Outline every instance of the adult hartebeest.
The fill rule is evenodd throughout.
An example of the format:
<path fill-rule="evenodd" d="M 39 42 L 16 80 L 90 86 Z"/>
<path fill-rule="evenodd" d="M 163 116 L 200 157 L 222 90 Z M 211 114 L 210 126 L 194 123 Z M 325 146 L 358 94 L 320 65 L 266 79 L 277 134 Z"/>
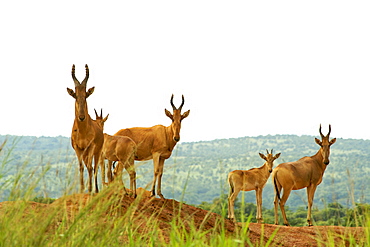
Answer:
<path fill-rule="evenodd" d="M 254 168 L 247 170 L 234 170 L 228 174 L 228 182 L 230 186 L 230 191 L 228 199 L 228 218 L 236 222 L 234 211 L 234 202 L 238 195 L 240 191 L 250 191 L 255 190 L 256 192 L 257 213 L 256 218 L 258 223 L 262 223 L 262 192 L 265 185 L 272 171 L 273 165 L 273 161 L 280 157 L 281 152 L 273 156 L 273 149 L 270 154 L 267 149 L 267 156 L 259 152 L 260 157 L 266 161 L 262 166 L 258 168 Z"/>
<path fill-rule="evenodd" d="M 88 113 L 88 108 L 86 100 L 94 91 L 94 86 L 86 91 L 86 86 L 89 75 L 89 69 L 86 63 L 85 67 L 86 69 L 86 75 L 83 81 L 80 84 L 75 75 L 75 65 L 72 66 L 72 76 L 75 86 L 75 91 L 69 88 L 67 88 L 68 93 L 75 99 L 75 117 L 72 130 L 71 138 L 72 146 L 74 149 L 78 158 L 80 174 L 80 193 L 84 191 L 84 169 L 83 162 L 85 165 L 89 174 L 88 191 L 92 192 L 92 176 L 94 171 L 95 185 L 95 192 L 98 192 L 97 175 L 100 155 L 104 140 L 103 131 L 101 127 L 94 121 L 93 121 Z M 94 167 L 93 169 L 92 162 L 94 158 Z"/>
<path fill-rule="evenodd" d="M 136 160 L 140 161 L 153 159 L 154 167 L 154 178 L 150 195 L 155 196 L 155 185 L 158 180 L 157 195 L 164 198 L 161 192 L 161 180 L 163 172 L 164 161 L 170 157 L 175 146 L 180 139 L 180 135 L 181 121 L 189 115 L 190 109 L 181 115 L 181 111 L 184 104 L 184 97 L 182 94 L 182 102 L 179 108 L 176 108 L 173 103 L 173 96 L 172 94 L 170 102 L 173 109 L 173 114 L 166 109 L 165 108 L 165 113 L 172 121 L 170 126 L 157 125 L 152 127 L 138 127 L 123 129 L 119 130 L 114 136 L 127 136 L 134 140 L 137 145 L 138 151 L 137 149 Z"/>
<path fill-rule="evenodd" d="M 272 175 L 272 179 L 274 184 L 275 190 L 274 208 L 275 214 L 275 224 L 278 224 L 278 202 L 280 207 L 284 221 L 284 225 L 289 225 L 286 215 L 284 206 L 292 190 L 297 190 L 307 188 L 308 207 L 307 220 L 309 226 L 312 226 L 311 215 L 311 209 L 314 197 L 314 194 L 317 187 L 321 182 L 326 168 L 329 163 L 330 146 L 336 142 L 336 138 L 329 140 L 329 136 L 331 132 L 331 125 L 329 125 L 329 132 L 325 137 L 322 133 L 320 124 L 319 132 L 322 140 L 315 138 L 316 143 L 320 146 L 319 150 L 314 156 L 301 158 L 297 161 L 293 162 L 282 163 L 275 168 Z M 281 188 L 283 190 L 283 194 L 281 198 L 280 197 Z"/>
<path fill-rule="evenodd" d="M 135 156 L 137 149 L 136 143 L 130 138 L 126 136 L 112 136 L 104 133 L 104 142 L 101 155 L 102 181 L 105 185 L 105 167 L 104 160 L 107 159 L 109 164 L 109 166 L 107 170 L 108 174 L 108 183 L 111 183 L 113 181 L 113 177 L 111 171 L 112 162 L 119 161 L 117 166 L 114 171 L 114 177 L 119 179 L 120 183 L 122 184 L 122 171 L 124 167 L 129 174 L 130 178 L 130 189 L 133 193 L 133 197 L 136 197 L 136 174 L 134 164 Z M 101 110 L 101 116 L 99 116 L 94 108 L 96 116 L 96 121 L 103 129 L 105 121 L 108 119 L 109 114 L 104 118 Z"/>

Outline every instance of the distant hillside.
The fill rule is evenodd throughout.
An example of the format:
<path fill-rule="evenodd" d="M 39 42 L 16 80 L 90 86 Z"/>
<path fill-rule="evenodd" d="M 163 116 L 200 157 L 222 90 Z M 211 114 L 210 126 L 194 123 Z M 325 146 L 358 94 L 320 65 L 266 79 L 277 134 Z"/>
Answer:
<path fill-rule="evenodd" d="M 314 155 L 320 147 L 314 141 L 315 136 L 278 135 L 268 136 L 246 137 L 208 141 L 185 143 L 178 144 L 173 153 L 172 157 L 165 162 L 165 170 L 162 181 L 162 191 L 165 197 L 185 201 L 191 204 L 199 204 L 203 201 L 210 202 L 216 197 L 223 193 L 228 193 L 228 186 L 226 182 L 227 175 L 230 171 L 238 169 L 248 169 L 261 166 L 264 162 L 259 156 L 258 152 L 265 153 L 267 149 L 282 153 L 279 159 L 275 161 L 275 166 L 280 163 L 296 160 L 304 156 Z M 0 200 L 7 200 L 18 173 L 24 176 L 16 186 L 24 186 L 24 183 L 31 183 L 41 177 L 37 174 L 46 173 L 37 184 L 36 190 L 42 192 L 43 196 L 59 197 L 65 193 L 69 194 L 78 188 L 76 184 L 78 175 L 76 158 L 68 137 L 22 137 L 8 136 L 8 141 L 0 157 L 0 182 L 4 192 Z M 322 184 L 318 186 L 315 196 L 314 206 L 320 206 L 335 201 L 351 208 L 353 202 L 370 203 L 370 193 L 368 189 L 368 184 L 370 172 L 370 140 L 338 139 L 331 149 L 331 162 L 326 170 Z M 153 166 L 151 161 L 147 162 L 137 162 L 138 187 L 144 187 L 150 185 L 153 175 Z M 287 204 L 292 209 L 306 205 L 306 190 L 292 192 Z M 263 206 L 270 209 L 273 205 L 273 191 L 271 181 L 269 180 L 263 193 Z M 255 202 L 255 192 L 244 193 L 248 202 Z M 0 136 L 0 144 L 6 137 Z M 128 185 L 127 176 L 125 175 L 126 185 Z"/>

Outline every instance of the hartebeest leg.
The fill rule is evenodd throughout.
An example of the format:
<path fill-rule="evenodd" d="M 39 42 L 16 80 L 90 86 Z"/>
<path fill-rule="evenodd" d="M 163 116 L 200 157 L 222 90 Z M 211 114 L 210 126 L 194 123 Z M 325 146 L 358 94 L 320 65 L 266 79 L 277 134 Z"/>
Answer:
<path fill-rule="evenodd" d="M 240 188 L 235 188 L 235 187 L 231 189 L 230 194 L 228 200 L 228 218 L 233 221 L 236 222 L 236 218 L 234 212 L 234 203 L 240 191 Z"/>
<path fill-rule="evenodd" d="M 88 172 L 88 192 L 91 193 L 92 191 L 92 179 L 93 175 L 92 158 L 93 158 L 91 154 L 91 148 L 88 148 L 88 149 L 84 151 L 83 158 L 83 162 L 84 162 Z"/>
<path fill-rule="evenodd" d="M 113 181 L 117 182 L 118 184 L 122 186 L 124 190 L 126 195 L 128 195 L 128 193 L 122 179 L 124 164 L 121 162 L 119 160 L 113 172 Z"/>
<path fill-rule="evenodd" d="M 274 202 L 274 208 L 275 220 L 274 224 L 277 225 L 278 225 L 278 217 L 279 219 L 278 214 L 278 208 L 279 200 L 277 195 L 275 195 Z"/>
<path fill-rule="evenodd" d="M 84 193 L 85 188 L 84 187 L 84 165 L 82 161 L 82 158 L 79 157 L 78 159 L 79 165 L 80 181 L 80 193 Z"/>
<path fill-rule="evenodd" d="M 288 189 L 284 189 L 283 195 L 282 196 L 280 200 L 280 207 L 284 221 L 284 225 L 289 226 L 289 225 L 286 215 L 285 208 L 285 204 L 287 200 L 288 199 L 292 189 L 290 188 Z"/>
<path fill-rule="evenodd" d="M 161 192 L 161 181 L 163 173 L 165 159 L 161 158 L 160 157 L 159 162 L 157 178 L 158 182 L 157 187 L 157 194 L 160 198 L 165 199 Z"/>
<path fill-rule="evenodd" d="M 134 160 L 130 161 L 127 161 L 125 165 L 125 168 L 128 173 L 130 177 L 130 190 L 131 190 L 133 194 L 134 195 L 132 195 L 135 199 L 137 195 L 136 190 L 136 174 L 134 166 Z"/>
<path fill-rule="evenodd" d="M 97 193 L 99 192 L 98 185 L 98 178 L 97 180 L 98 174 L 99 164 L 100 154 L 95 154 L 94 157 L 94 165 L 93 170 L 94 168 L 94 174 L 95 188 L 95 192 Z"/>
<path fill-rule="evenodd" d="M 164 159 L 161 159 L 160 157 L 160 153 L 155 153 L 153 154 L 154 172 L 154 177 L 151 191 L 151 195 L 152 197 L 155 196 L 155 187 L 158 180 L 157 195 L 159 196 L 163 199 L 164 199 L 163 195 L 161 193 L 161 179 L 163 171 Z"/>
<path fill-rule="evenodd" d="M 262 188 L 256 188 L 256 196 L 257 210 L 257 214 L 256 218 L 258 223 L 262 223 L 263 222 L 262 213 Z"/>
<path fill-rule="evenodd" d="M 317 186 L 316 186 L 312 184 L 311 185 L 307 187 L 307 192 L 308 204 L 307 221 L 309 226 L 313 226 L 311 219 L 311 210 L 313 202 L 315 190 L 316 190 Z"/>
<path fill-rule="evenodd" d="M 278 195 L 280 195 L 281 189 L 282 188 L 280 184 L 279 185 L 275 179 L 274 183 L 276 183 L 275 186 L 276 186 L 275 190 L 274 207 L 275 220 L 275 224 L 278 225 L 278 210 L 279 200 L 280 200 Z"/>
<path fill-rule="evenodd" d="M 113 177 L 112 170 L 113 162 L 109 160 L 108 159 L 108 163 L 107 174 L 108 184 L 112 182 L 113 181 Z"/>

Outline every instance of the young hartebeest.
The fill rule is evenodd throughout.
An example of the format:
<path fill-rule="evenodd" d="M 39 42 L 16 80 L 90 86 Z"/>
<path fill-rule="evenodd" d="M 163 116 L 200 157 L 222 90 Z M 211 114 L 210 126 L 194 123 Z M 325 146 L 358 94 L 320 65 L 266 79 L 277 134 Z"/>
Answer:
<path fill-rule="evenodd" d="M 158 180 L 157 194 L 159 197 L 164 198 L 161 192 L 161 180 L 163 172 L 164 161 L 170 157 L 175 146 L 180 139 L 180 135 L 181 121 L 189 115 L 190 109 L 181 115 L 181 111 L 184 104 L 184 97 L 182 94 L 182 102 L 178 110 L 173 103 L 173 96 L 172 94 L 170 102 L 173 109 L 173 114 L 166 109 L 165 108 L 165 113 L 172 121 L 170 126 L 157 125 L 152 127 L 138 127 L 123 129 L 119 130 L 114 136 L 127 136 L 134 140 L 137 145 L 138 150 L 137 151 L 136 160 L 140 161 L 153 159 L 154 169 L 154 178 L 150 195 L 155 196 L 155 185 Z"/>
<path fill-rule="evenodd" d="M 257 213 L 256 218 L 259 224 L 263 222 L 262 215 L 262 192 L 265 185 L 272 171 L 273 165 L 273 161 L 280 157 L 281 152 L 273 156 L 273 149 L 270 154 L 267 149 L 267 156 L 259 152 L 260 157 L 266 161 L 262 166 L 258 168 L 254 168 L 247 170 L 234 170 L 228 174 L 228 182 L 230 186 L 230 191 L 228 199 L 228 218 L 236 222 L 234 211 L 234 202 L 238 195 L 240 191 L 251 191 L 255 189 L 256 193 Z"/>
<path fill-rule="evenodd" d="M 88 170 L 89 179 L 88 184 L 88 191 L 92 192 L 92 176 L 94 171 L 95 185 L 95 192 L 98 193 L 97 175 L 100 155 L 104 140 L 103 131 L 101 127 L 94 121 L 93 121 L 88 113 L 88 108 L 86 100 L 94 91 L 94 86 L 86 91 L 86 86 L 89 76 L 89 69 L 86 63 L 85 67 L 86 69 L 86 75 L 83 81 L 80 84 L 75 75 L 75 65 L 72 66 L 72 76 L 75 86 L 75 91 L 69 88 L 67 88 L 68 93 L 75 99 L 75 117 L 72 130 L 71 139 L 72 145 L 78 158 L 80 175 L 80 192 L 83 193 L 84 189 L 84 169 L 83 162 Z M 92 162 L 94 158 L 94 167 L 93 169 Z"/>
<path fill-rule="evenodd" d="M 130 138 L 126 136 L 112 136 L 104 133 L 104 142 L 101 156 L 102 180 L 103 184 L 105 184 L 105 167 L 104 160 L 107 159 L 109 164 L 109 166 L 107 170 L 108 174 L 108 183 L 110 183 L 114 180 L 111 172 L 112 161 L 120 161 L 114 171 L 114 178 L 118 178 L 122 178 L 122 171 L 124 167 L 129 174 L 130 178 L 130 189 L 133 193 L 133 197 L 136 197 L 136 174 L 134 164 L 135 156 L 137 148 L 136 143 Z M 94 108 L 96 116 L 96 121 L 103 129 L 105 121 L 108 119 L 109 113 L 104 119 L 101 112 L 100 117 Z M 120 179 L 120 183 L 123 184 L 121 179 Z"/>
<path fill-rule="evenodd" d="M 297 190 L 307 188 L 308 207 L 307 220 L 309 226 L 312 226 L 311 215 L 311 209 L 314 197 L 314 194 L 317 187 L 321 182 L 326 168 L 329 163 L 330 146 L 336 142 L 336 138 L 329 140 L 329 136 L 331 131 L 331 125 L 329 125 L 329 132 L 325 137 L 322 133 L 320 124 L 319 132 L 322 140 L 315 138 L 316 143 L 320 146 L 319 150 L 314 156 L 301 158 L 297 161 L 293 162 L 282 163 L 275 168 L 272 175 L 272 179 L 274 184 L 275 190 L 274 208 L 275 214 L 275 224 L 278 225 L 278 203 L 280 207 L 284 221 L 284 225 L 290 226 L 289 225 L 286 215 L 284 206 L 292 190 Z M 283 188 L 283 194 L 280 199 L 280 193 Z"/>

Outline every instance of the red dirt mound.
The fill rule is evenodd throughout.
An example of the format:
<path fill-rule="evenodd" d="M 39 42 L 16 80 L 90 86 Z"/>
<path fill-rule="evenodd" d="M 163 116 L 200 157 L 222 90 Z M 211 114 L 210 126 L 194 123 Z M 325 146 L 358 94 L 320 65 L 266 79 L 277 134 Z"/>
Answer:
<path fill-rule="evenodd" d="M 191 206 L 174 200 L 153 198 L 149 197 L 150 193 L 142 189 L 138 189 L 140 195 L 136 199 L 123 195 L 119 201 L 119 208 L 124 212 L 135 202 L 137 208 L 134 212 L 134 218 L 140 221 L 144 221 L 154 216 L 157 220 L 159 229 L 167 242 L 169 239 L 168 235 L 171 227 L 171 223 L 174 217 L 179 217 L 187 230 L 190 223 L 198 229 L 206 230 L 219 230 L 222 225 L 220 222 L 220 216 L 214 213 Z M 365 243 L 366 236 L 363 228 L 358 227 L 356 228 L 331 226 L 297 227 L 275 226 L 277 225 L 251 223 L 249 226 L 249 237 L 252 243 L 260 243 L 262 238 L 263 243 L 266 243 L 276 230 L 277 232 L 273 239 L 272 246 L 319 246 L 318 243 L 325 242 L 329 239 L 334 239 L 338 245 L 348 245 L 348 241 L 349 235 L 357 241 L 357 243 Z M 35 211 L 40 212 L 49 207 L 54 207 L 63 204 L 67 210 L 68 215 L 72 217 L 91 200 L 95 197 L 87 194 L 75 194 L 58 199 L 49 205 L 31 202 L 28 203 L 29 211 Z M 235 225 L 231 220 L 225 220 L 223 226 L 226 233 L 232 236 L 239 225 Z M 11 206 L 13 202 L 4 202 L 0 204 L 0 216 L 5 208 Z M 108 193 L 108 197 L 118 192 L 112 192 L 112 194 Z"/>

